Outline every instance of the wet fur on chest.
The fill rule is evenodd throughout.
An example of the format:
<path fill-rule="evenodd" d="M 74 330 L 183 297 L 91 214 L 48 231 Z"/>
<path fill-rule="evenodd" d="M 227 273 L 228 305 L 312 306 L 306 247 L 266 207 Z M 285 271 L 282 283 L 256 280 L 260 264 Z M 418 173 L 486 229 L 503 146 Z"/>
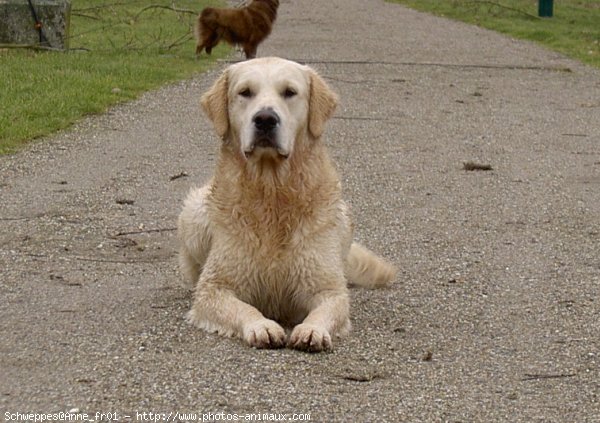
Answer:
<path fill-rule="evenodd" d="M 292 162 L 276 165 L 261 163 L 261 169 L 244 166 L 240 167 L 235 157 L 225 154 L 220 160 L 210 193 L 211 219 L 215 224 L 214 247 L 221 250 L 229 256 L 228 262 L 240 267 L 229 270 L 236 278 L 235 285 L 239 298 L 259 309 L 265 316 L 292 325 L 300 321 L 307 314 L 306 303 L 312 287 L 306 285 L 315 275 L 308 274 L 320 258 L 319 248 L 324 243 L 319 241 L 327 231 L 336 225 L 338 209 L 337 202 L 341 200 L 341 192 L 337 174 L 326 158 L 300 164 Z M 289 166 L 283 170 L 276 166 Z"/>
<path fill-rule="evenodd" d="M 311 243 L 311 238 L 335 222 L 336 214 L 336 203 L 341 200 L 341 191 L 337 174 L 328 160 L 308 158 L 303 162 L 263 163 L 240 166 L 235 156 L 225 153 L 222 157 L 213 184 L 211 195 L 214 212 L 213 218 L 223 231 L 232 233 L 232 237 L 239 241 L 241 234 L 244 241 L 243 248 L 259 256 L 262 251 L 268 252 L 266 259 L 272 261 L 279 254 L 293 254 L 296 250 L 305 248 L 305 244 Z"/>

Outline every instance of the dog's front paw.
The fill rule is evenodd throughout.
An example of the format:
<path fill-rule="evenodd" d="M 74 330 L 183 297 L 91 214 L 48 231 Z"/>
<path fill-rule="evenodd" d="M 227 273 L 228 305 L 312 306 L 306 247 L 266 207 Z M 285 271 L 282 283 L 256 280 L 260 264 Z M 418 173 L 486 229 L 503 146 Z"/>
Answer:
<path fill-rule="evenodd" d="M 286 335 L 285 330 L 277 323 L 271 320 L 264 319 L 246 326 L 243 331 L 243 338 L 250 346 L 261 349 L 268 348 L 280 348 L 285 345 Z"/>
<path fill-rule="evenodd" d="M 295 327 L 292 332 L 288 341 L 287 346 L 296 349 L 311 352 L 329 351 L 333 349 L 332 339 L 328 331 L 325 329 L 315 325 L 302 323 Z"/>

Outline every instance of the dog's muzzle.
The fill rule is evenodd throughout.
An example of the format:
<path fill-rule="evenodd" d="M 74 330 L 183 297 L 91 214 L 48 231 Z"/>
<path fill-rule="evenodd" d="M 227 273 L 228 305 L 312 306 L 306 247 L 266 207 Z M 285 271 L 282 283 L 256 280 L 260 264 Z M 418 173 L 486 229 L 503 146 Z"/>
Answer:
<path fill-rule="evenodd" d="M 246 157 L 250 156 L 254 151 L 256 147 L 260 147 L 264 149 L 275 149 L 280 156 L 287 157 L 287 153 L 282 150 L 277 140 L 277 134 L 280 123 L 279 115 L 271 108 L 264 108 L 259 111 L 252 117 L 252 121 L 254 128 L 253 142 L 249 151 L 245 151 Z"/>

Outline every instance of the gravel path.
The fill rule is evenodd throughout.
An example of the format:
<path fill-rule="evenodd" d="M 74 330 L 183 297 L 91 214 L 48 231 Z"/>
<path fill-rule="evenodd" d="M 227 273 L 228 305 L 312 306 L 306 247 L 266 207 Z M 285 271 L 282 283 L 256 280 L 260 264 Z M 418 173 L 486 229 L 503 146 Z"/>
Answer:
<path fill-rule="evenodd" d="M 211 174 L 218 143 L 198 108 L 198 98 L 222 69 L 150 93 L 135 101 L 83 122 L 14 156 L 0 158 L 0 419 L 8 420 L 10 413 L 67 411 L 117 413 L 121 421 L 142 421 L 142 413 L 310 413 L 311 421 L 501 422 L 599 422 L 600 413 L 600 73 L 544 49 L 471 26 L 422 14 L 378 0 L 283 1 L 272 37 L 259 48 L 259 56 L 278 55 L 312 64 L 340 94 L 341 104 L 326 133 L 357 220 L 357 238 L 398 265 L 401 274 L 391 289 L 376 291 L 352 290 L 353 332 L 329 354 L 311 355 L 288 350 L 261 351 L 194 329 L 182 320 L 192 298 L 178 284 L 174 227 L 182 199 L 191 186 L 201 184 Z M 492 171 L 464 171 L 464 162 L 492 166 Z"/>

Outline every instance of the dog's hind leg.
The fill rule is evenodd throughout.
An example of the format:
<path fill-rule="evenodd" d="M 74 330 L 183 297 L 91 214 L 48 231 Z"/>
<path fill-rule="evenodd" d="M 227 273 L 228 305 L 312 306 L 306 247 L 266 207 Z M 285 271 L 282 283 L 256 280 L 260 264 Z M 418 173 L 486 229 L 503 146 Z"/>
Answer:
<path fill-rule="evenodd" d="M 210 34 L 210 36 L 205 39 L 204 43 L 206 51 L 206 53 L 210 55 L 212 51 L 213 48 L 218 44 L 220 40 L 220 36 L 218 33 L 214 32 Z"/>
<path fill-rule="evenodd" d="M 210 187 L 211 186 L 207 185 L 200 189 L 195 189 L 191 191 L 185 201 L 184 206 L 178 220 L 178 235 L 180 242 L 179 264 L 185 285 L 190 290 L 195 288 L 209 253 L 212 242 L 212 238 L 209 218 L 207 209 L 206 200 Z"/>
<path fill-rule="evenodd" d="M 218 35 L 217 35 L 213 33 L 209 37 L 203 38 L 202 42 L 197 44 L 196 51 L 196 55 L 198 58 L 204 49 L 208 55 L 210 55 L 212 51 L 213 48 L 218 44 L 219 40 Z"/>
<path fill-rule="evenodd" d="M 182 281 L 185 288 L 189 290 L 193 290 L 198 282 L 200 274 L 202 270 L 202 264 L 198 263 L 195 259 L 189 252 L 187 248 L 182 246 L 179 252 L 178 258 L 180 271 L 182 276 Z"/>
<path fill-rule="evenodd" d="M 200 54 L 201 54 L 205 47 L 203 43 L 198 43 L 196 47 L 196 58 L 199 58 Z"/>

